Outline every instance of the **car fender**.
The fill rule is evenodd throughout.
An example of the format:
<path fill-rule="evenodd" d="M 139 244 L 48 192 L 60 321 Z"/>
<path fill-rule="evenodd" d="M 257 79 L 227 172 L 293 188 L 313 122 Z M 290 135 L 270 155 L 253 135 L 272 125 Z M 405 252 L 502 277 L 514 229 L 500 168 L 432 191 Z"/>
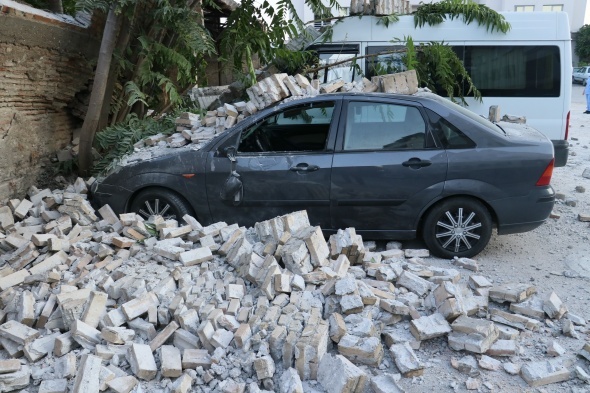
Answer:
<path fill-rule="evenodd" d="M 455 179 L 444 182 L 443 192 L 435 198 L 431 200 L 429 204 L 424 207 L 418 216 L 416 226 L 419 229 L 421 223 L 425 215 L 431 207 L 443 200 L 451 197 L 466 196 L 475 198 L 481 201 L 489 210 L 494 222 L 497 222 L 497 217 L 495 211 L 489 202 L 490 200 L 501 199 L 507 196 L 505 191 L 491 184 L 477 180 L 471 179 Z"/>
<path fill-rule="evenodd" d="M 142 190 L 150 187 L 165 188 L 170 190 L 180 195 L 189 203 L 198 219 L 207 222 L 209 221 L 209 212 L 207 206 L 207 200 L 204 175 L 185 178 L 185 176 L 159 172 L 151 172 L 135 175 L 128 179 L 125 186 L 130 193 L 125 204 L 125 211 L 127 211 L 135 195 Z"/>

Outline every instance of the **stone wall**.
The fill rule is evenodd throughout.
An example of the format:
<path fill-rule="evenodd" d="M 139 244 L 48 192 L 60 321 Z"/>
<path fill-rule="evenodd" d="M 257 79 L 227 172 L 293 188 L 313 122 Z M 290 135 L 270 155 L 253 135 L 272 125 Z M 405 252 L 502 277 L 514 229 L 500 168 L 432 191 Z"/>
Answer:
<path fill-rule="evenodd" d="M 75 102 L 77 93 L 86 92 L 93 73 L 92 59 L 97 55 L 100 42 L 83 28 L 61 21 L 37 15 L 31 15 L 0 4 L 0 201 L 19 196 L 35 183 L 49 157 L 72 141 L 73 130 L 81 126 L 81 119 L 72 115 L 71 107 Z"/>

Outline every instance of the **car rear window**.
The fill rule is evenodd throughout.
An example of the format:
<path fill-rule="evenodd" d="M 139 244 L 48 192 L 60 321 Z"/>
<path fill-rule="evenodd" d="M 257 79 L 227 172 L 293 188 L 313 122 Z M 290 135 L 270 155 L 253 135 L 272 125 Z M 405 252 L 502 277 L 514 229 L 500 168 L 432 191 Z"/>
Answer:
<path fill-rule="evenodd" d="M 500 135 L 505 135 L 503 131 L 497 126 L 491 122 L 487 119 L 481 116 L 476 114 L 469 110 L 461 106 L 456 104 L 449 100 L 435 94 L 423 93 L 421 95 L 429 98 L 447 107 L 453 111 L 458 112 L 472 120 L 478 123 L 491 131 Z"/>

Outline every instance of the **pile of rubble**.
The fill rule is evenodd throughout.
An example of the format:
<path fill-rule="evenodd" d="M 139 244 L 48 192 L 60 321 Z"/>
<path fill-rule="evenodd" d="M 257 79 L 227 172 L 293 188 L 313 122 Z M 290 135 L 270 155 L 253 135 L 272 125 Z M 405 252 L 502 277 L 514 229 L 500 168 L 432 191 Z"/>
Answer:
<path fill-rule="evenodd" d="M 534 287 L 524 284 L 494 285 L 477 273 L 477 261 L 456 258 L 453 267 L 440 268 L 427 263 L 428 250 L 399 249 L 394 242 L 384 251 L 376 252 L 374 242 L 364 243 L 352 228 L 340 230 L 326 241 L 319 227 L 311 226 L 304 210 L 245 227 L 221 222 L 204 227 L 188 215 L 181 222 L 156 216 L 146 222 L 134 213 L 115 215 L 108 205 L 95 212 L 87 199 L 87 183 L 80 179 L 64 191 L 32 188 L 27 199 L 12 200 L 0 210 L 0 354 L 0 391 L 77 392 L 271 392 L 402 392 L 400 377 L 419 377 L 426 369 L 418 349 L 425 340 L 444 340 L 461 358 L 441 359 L 465 374 L 465 387 L 478 390 L 482 385 L 481 372 L 502 370 L 519 375 L 532 387 L 577 378 L 590 383 L 586 369 L 555 340 L 540 358 L 517 363 L 522 336 L 562 333 L 572 338 L 586 332 L 586 321 L 572 314 L 554 293 L 539 297 Z M 590 345 L 581 341 L 579 354 L 590 361 Z M 459 268 L 473 273 L 462 279 Z"/>
<path fill-rule="evenodd" d="M 196 114 L 184 113 L 176 120 L 177 132 L 169 136 L 159 134 L 146 138 L 135 145 L 137 150 L 145 147 L 162 146 L 177 148 L 193 143 L 198 146 L 230 128 L 245 118 L 280 101 L 288 102 L 292 100 L 340 91 L 347 92 L 383 92 L 390 93 L 413 94 L 419 91 L 416 73 L 412 70 L 400 73 L 376 76 L 369 80 L 365 78 L 357 82 L 346 83 L 340 79 L 323 84 L 318 80 L 309 80 L 304 76 L 299 74 L 292 76 L 285 74 L 275 74 L 260 81 L 246 90 L 249 101 L 242 101 L 231 104 L 227 103 L 213 111 L 209 111 L 202 117 Z"/>

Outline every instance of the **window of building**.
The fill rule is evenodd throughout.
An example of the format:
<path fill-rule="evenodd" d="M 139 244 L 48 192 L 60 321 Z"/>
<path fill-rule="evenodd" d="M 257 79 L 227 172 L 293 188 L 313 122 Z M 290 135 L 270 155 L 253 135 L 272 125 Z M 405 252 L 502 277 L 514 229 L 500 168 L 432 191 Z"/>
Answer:
<path fill-rule="evenodd" d="M 518 12 L 530 12 L 534 11 L 534 5 L 518 5 L 520 6 L 515 6 L 515 11 Z"/>
<path fill-rule="evenodd" d="M 557 11 L 563 11 L 563 5 L 544 5 L 542 9 L 542 11 L 546 12 Z"/>

